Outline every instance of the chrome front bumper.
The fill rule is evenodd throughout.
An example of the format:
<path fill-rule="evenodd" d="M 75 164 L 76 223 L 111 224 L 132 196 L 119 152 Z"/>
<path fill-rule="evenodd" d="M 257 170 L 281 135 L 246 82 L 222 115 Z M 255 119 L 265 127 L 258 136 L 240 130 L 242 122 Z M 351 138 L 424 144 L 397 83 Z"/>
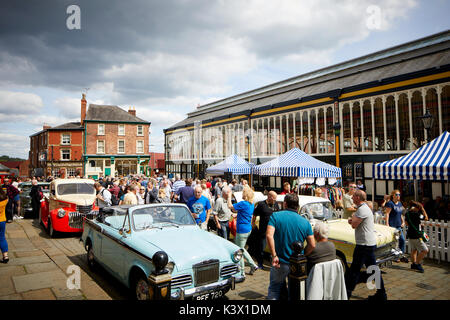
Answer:
<path fill-rule="evenodd" d="M 378 257 L 376 261 L 376 264 L 381 266 L 382 267 L 386 265 L 394 260 L 396 260 L 402 257 L 403 255 L 402 251 L 398 249 L 391 249 L 391 252 L 387 255 L 381 256 L 383 257 Z"/>
<path fill-rule="evenodd" d="M 238 274 L 230 277 L 230 278 L 213 283 L 206 285 L 198 287 L 191 288 L 189 289 L 181 288 L 171 293 L 171 299 L 176 300 L 183 300 L 187 298 L 190 298 L 196 295 L 203 294 L 219 290 L 224 290 L 228 291 L 229 289 L 234 290 L 235 288 L 235 284 L 243 282 L 245 280 L 245 276 L 241 275 L 242 274 Z"/>

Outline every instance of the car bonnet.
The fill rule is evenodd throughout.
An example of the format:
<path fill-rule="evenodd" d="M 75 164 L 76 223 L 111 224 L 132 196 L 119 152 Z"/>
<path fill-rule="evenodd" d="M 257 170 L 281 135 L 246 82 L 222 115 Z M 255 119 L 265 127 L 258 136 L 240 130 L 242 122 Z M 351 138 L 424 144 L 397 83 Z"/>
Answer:
<path fill-rule="evenodd" d="M 233 252 L 239 249 L 237 246 L 215 235 L 202 230 L 197 226 L 182 226 L 180 227 L 165 227 L 162 229 L 156 228 L 143 231 L 139 231 L 134 233 L 133 237 L 136 237 L 137 243 L 141 250 L 145 251 L 146 247 L 151 250 L 152 247 L 155 246 L 167 253 L 169 257 L 169 261 L 173 261 L 176 265 L 176 268 L 178 272 L 188 269 L 191 269 L 192 265 L 211 259 L 218 259 L 222 262 L 231 261 L 231 256 Z M 151 257 L 155 252 L 143 252 Z M 149 246 L 145 244 L 152 244 L 153 246 Z"/>

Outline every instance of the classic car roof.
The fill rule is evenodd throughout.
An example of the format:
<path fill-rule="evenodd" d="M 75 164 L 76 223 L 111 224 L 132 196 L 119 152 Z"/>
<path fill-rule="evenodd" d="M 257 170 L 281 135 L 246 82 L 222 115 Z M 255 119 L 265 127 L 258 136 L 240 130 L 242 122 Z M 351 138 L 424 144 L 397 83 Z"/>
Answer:
<path fill-rule="evenodd" d="M 137 209 L 149 207 L 162 206 L 181 207 L 179 206 L 186 207 L 186 205 L 185 204 L 177 203 L 157 203 L 155 204 L 151 204 L 133 205 L 129 204 L 106 207 L 102 210 L 106 213 L 108 213 L 115 214 L 113 213 L 121 214 L 125 214 L 129 208 Z"/>
<path fill-rule="evenodd" d="M 33 184 L 30 182 L 21 182 L 20 184 L 19 182 L 19 187 L 22 186 L 29 186 Z M 50 185 L 50 182 L 38 182 L 37 185 L 46 185 L 46 186 Z"/>
<path fill-rule="evenodd" d="M 79 183 L 86 183 L 93 184 L 96 182 L 92 179 L 78 179 L 74 178 L 76 179 L 56 179 L 51 182 L 53 184 L 62 184 Z"/>

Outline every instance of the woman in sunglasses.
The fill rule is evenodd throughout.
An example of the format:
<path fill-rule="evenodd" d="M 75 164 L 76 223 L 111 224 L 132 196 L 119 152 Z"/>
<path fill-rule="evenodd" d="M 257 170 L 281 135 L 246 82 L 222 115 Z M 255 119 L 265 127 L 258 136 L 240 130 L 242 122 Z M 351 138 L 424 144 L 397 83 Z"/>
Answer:
<path fill-rule="evenodd" d="M 393 190 L 390 197 L 390 201 L 386 203 L 385 207 L 385 211 L 386 225 L 395 228 L 400 231 L 399 245 L 399 249 L 405 254 L 405 238 L 403 233 L 403 229 L 405 225 L 405 222 L 403 212 L 406 210 L 400 200 L 401 194 L 399 190 Z M 408 259 L 403 256 L 400 260 L 401 262 L 408 263 Z"/>

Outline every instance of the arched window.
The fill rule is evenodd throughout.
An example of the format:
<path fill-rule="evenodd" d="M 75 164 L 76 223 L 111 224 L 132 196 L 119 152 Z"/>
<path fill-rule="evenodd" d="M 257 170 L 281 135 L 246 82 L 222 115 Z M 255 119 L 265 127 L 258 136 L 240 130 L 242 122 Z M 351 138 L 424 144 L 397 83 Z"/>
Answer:
<path fill-rule="evenodd" d="M 275 119 L 273 117 L 269 119 L 270 126 L 269 139 L 269 146 L 268 144 L 269 149 L 267 150 L 269 150 L 268 154 L 272 156 L 275 152 L 275 147 L 274 149 L 276 137 L 275 123 Z"/>
<path fill-rule="evenodd" d="M 333 126 L 335 121 L 334 122 L 333 113 L 333 109 L 332 107 L 328 107 L 326 113 L 326 118 L 327 138 L 327 153 L 334 153 L 334 130 Z"/>
<path fill-rule="evenodd" d="M 295 113 L 295 122 L 296 138 L 296 142 L 294 146 L 295 147 L 301 149 L 301 123 L 300 112 L 296 112 L 298 113 Z"/>
<path fill-rule="evenodd" d="M 376 98 L 374 104 L 374 111 L 375 133 L 375 150 L 380 151 L 384 151 L 385 144 L 384 137 L 384 123 L 383 116 L 384 116 L 382 100 L 381 98 Z"/>
<path fill-rule="evenodd" d="M 308 113 L 306 110 L 302 115 L 302 120 L 303 138 L 303 150 L 305 153 L 309 153 L 309 142 L 308 127 L 309 129 L 308 122 Z"/>
<path fill-rule="evenodd" d="M 343 105 L 342 114 L 342 118 L 343 126 L 342 124 L 343 136 L 343 151 L 346 152 L 351 152 L 351 128 L 350 115 L 351 117 L 350 111 L 350 107 L 348 103 L 347 103 Z"/>
<path fill-rule="evenodd" d="M 436 90 L 434 88 L 430 88 L 432 89 L 427 90 L 426 97 L 425 96 L 426 105 L 426 109 L 428 109 L 433 117 L 434 121 L 430 131 L 429 129 L 430 137 L 428 137 L 428 141 L 432 140 L 440 135 L 439 128 L 439 124 L 438 103 L 438 98 Z"/>
<path fill-rule="evenodd" d="M 444 131 L 450 131 L 450 86 L 448 85 L 442 89 L 441 96 L 441 102 L 442 122 L 442 127 Z"/>
<path fill-rule="evenodd" d="M 353 119 L 352 118 L 353 124 L 353 150 L 357 152 L 361 152 L 362 150 L 362 144 L 361 135 L 362 127 L 361 116 L 360 103 L 358 102 L 354 102 L 356 103 L 353 103 L 352 115 Z"/>
<path fill-rule="evenodd" d="M 326 146 L 325 127 L 325 119 L 324 110 L 322 109 L 321 108 L 318 112 L 318 131 L 319 137 L 318 135 L 319 141 L 319 148 L 318 152 L 321 153 L 326 153 Z"/>
<path fill-rule="evenodd" d="M 310 133 L 311 153 L 317 153 L 317 142 L 316 127 L 317 129 L 316 122 L 316 112 L 315 110 L 311 110 L 310 113 L 310 125 L 311 129 Z"/>
<path fill-rule="evenodd" d="M 401 150 L 410 150 L 411 146 L 410 135 L 409 110 L 408 98 L 406 94 L 403 93 L 399 95 L 398 102 L 398 114 L 399 124 L 398 131 L 399 129 L 400 142 L 399 140 Z"/>
<path fill-rule="evenodd" d="M 424 143 L 424 131 L 423 124 L 421 118 L 423 115 L 423 102 L 422 95 L 420 91 L 414 91 L 412 97 L 411 106 L 412 110 L 413 132 L 413 149 L 420 148 Z"/>
<path fill-rule="evenodd" d="M 287 138 L 287 119 L 286 115 L 282 115 L 280 118 L 280 122 L 281 130 L 280 128 L 281 140 L 281 152 L 283 153 L 287 152 L 288 148 L 287 143 L 288 143 Z"/>
<path fill-rule="evenodd" d="M 371 105 L 369 100 L 365 100 L 363 103 L 363 124 L 364 130 L 363 134 L 364 140 L 364 150 L 367 151 L 373 151 L 373 146 L 372 125 L 372 116 Z"/>
<path fill-rule="evenodd" d="M 289 114 L 288 117 L 288 128 L 289 146 L 288 148 L 289 150 L 293 148 L 294 146 L 294 131 L 295 131 L 293 114 Z"/>
<path fill-rule="evenodd" d="M 388 96 L 385 103 L 386 117 L 386 146 L 388 151 L 391 150 L 389 151 L 397 150 L 397 137 L 396 133 L 397 131 L 395 107 L 395 101 L 393 96 Z"/>

